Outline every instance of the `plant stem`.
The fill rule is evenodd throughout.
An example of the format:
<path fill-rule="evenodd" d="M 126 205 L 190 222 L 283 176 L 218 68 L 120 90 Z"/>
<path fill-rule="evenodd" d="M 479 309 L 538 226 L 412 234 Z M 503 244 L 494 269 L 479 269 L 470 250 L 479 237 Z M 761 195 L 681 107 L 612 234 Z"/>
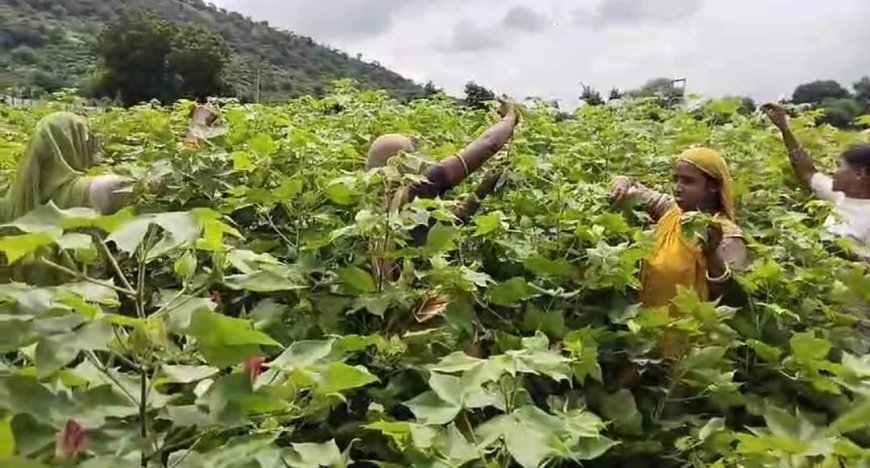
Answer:
<path fill-rule="evenodd" d="M 120 287 L 119 287 L 111 283 L 95 279 L 85 275 L 79 272 L 63 266 L 50 260 L 43 258 L 39 259 L 43 264 L 81 280 L 104 287 L 111 289 L 128 296 L 135 297 L 137 292 Z"/>
<path fill-rule="evenodd" d="M 148 430 L 147 409 L 149 389 L 147 367 L 151 360 L 151 356 L 142 355 L 141 358 L 142 363 L 139 368 L 140 372 L 140 405 L 139 409 L 140 425 L 140 433 L 142 440 L 141 467 L 146 468 L 148 463 L 148 458 L 145 448 L 148 438 Z M 146 276 L 145 272 L 147 264 L 147 255 L 153 239 L 154 231 L 152 227 L 148 232 L 145 240 L 141 245 L 139 251 L 139 268 L 137 278 L 137 289 L 135 293 L 135 304 L 138 315 L 140 319 L 145 319 L 145 280 Z"/>
<path fill-rule="evenodd" d="M 147 392 L 148 388 L 147 381 L 147 369 L 143 366 L 140 370 L 140 400 L 139 404 L 140 422 L 140 435 L 142 439 L 143 445 L 141 456 L 141 465 L 143 468 L 147 467 L 148 458 L 145 451 L 144 445 L 148 436 L 148 425 L 146 417 L 147 415 Z"/>
<path fill-rule="evenodd" d="M 127 279 L 114 256 L 109 249 L 106 243 L 101 237 L 97 235 L 96 237 L 101 248 L 103 252 L 107 258 L 110 262 L 117 275 L 122 282 L 123 286 L 129 290 L 133 290 L 132 286 Z"/>
<path fill-rule="evenodd" d="M 132 403 L 137 404 L 140 402 L 116 379 L 116 377 L 111 374 L 108 369 L 104 367 L 97 357 L 94 355 L 93 351 L 85 351 L 85 357 L 100 371 L 104 374 L 130 399 Z"/>

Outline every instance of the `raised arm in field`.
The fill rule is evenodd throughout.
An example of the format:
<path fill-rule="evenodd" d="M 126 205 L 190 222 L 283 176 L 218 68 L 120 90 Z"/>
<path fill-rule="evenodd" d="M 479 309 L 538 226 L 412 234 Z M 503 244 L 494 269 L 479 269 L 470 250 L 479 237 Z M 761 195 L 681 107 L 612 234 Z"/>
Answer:
<path fill-rule="evenodd" d="M 811 186 L 811 182 L 813 177 L 817 172 L 811 157 L 805 152 L 798 142 L 791 130 L 788 123 L 788 117 L 784 109 L 777 104 L 769 103 L 762 106 L 762 110 L 768 118 L 782 134 L 784 144 L 787 150 L 791 164 L 800 181 L 807 187 Z"/>
<path fill-rule="evenodd" d="M 611 202 L 615 205 L 620 205 L 626 202 L 633 202 L 640 203 L 644 209 L 652 218 L 654 222 L 658 222 L 661 218 L 675 203 L 673 197 L 648 188 L 628 177 L 622 176 L 617 176 L 612 183 L 612 187 Z"/>
<path fill-rule="evenodd" d="M 520 118 L 514 106 L 508 102 L 503 102 L 499 112 L 501 119 L 456 155 L 430 167 L 425 173 L 428 183 L 417 184 L 413 187 L 407 201 L 412 201 L 415 197 L 434 198 L 455 187 L 465 180 L 468 176 L 476 171 L 500 151 L 511 138 Z"/>

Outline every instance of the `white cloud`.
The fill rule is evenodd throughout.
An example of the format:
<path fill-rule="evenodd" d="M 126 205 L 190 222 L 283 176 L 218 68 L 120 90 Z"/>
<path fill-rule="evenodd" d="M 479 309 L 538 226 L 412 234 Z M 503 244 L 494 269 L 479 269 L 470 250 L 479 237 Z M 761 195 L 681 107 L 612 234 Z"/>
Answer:
<path fill-rule="evenodd" d="M 870 0 L 588 0 L 587 22 L 576 20 L 577 3 L 564 0 L 511 1 L 495 0 L 329 0 L 217 0 L 232 9 L 244 3 L 244 13 L 305 34 L 317 29 L 327 32 L 311 36 L 354 54 L 358 52 L 418 81 L 430 80 L 458 95 L 469 80 L 518 97 L 533 95 L 575 103 L 582 81 L 606 93 L 611 87 L 631 88 L 657 76 L 685 77 L 689 91 L 711 95 L 747 94 L 762 100 L 788 95 L 797 84 L 816 79 L 836 79 L 847 85 L 870 72 L 870 56 L 866 49 L 870 35 Z M 553 24 L 532 34 L 520 34 L 504 21 L 510 10 L 522 4 Z M 299 14 L 302 7 L 333 11 L 333 16 L 306 25 L 304 31 L 297 26 L 302 20 L 288 18 L 291 10 Z M 310 12 L 300 15 L 310 20 L 318 17 Z M 378 11 L 378 22 L 369 18 Z M 294 5 L 278 9 L 278 3 Z"/>

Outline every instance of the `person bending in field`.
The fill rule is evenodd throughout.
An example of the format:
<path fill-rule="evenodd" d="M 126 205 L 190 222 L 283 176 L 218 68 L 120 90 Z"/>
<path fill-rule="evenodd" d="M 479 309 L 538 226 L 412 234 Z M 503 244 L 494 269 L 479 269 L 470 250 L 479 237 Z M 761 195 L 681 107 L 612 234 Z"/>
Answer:
<path fill-rule="evenodd" d="M 0 223 L 10 222 L 51 201 L 60 208 L 90 207 L 104 214 L 114 213 L 125 205 L 129 198 L 127 189 L 133 183 L 132 179 L 115 175 L 85 176 L 85 172 L 97 164 L 99 147 L 96 137 L 91 133 L 85 119 L 71 113 L 62 112 L 49 115 L 39 122 L 23 156 L 20 161 L 17 172 L 8 192 L 0 202 Z"/>
<path fill-rule="evenodd" d="M 50 202 L 62 209 L 81 207 L 92 208 L 105 215 L 119 211 L 130 199 L 130 190 L 133 180 L 115 175 L 86 176 L 85 172 L 96 164 L 99 147 L 97 139 L 90 131 L 84 118 L 64 112 L 49 115 L 39 122 L 22 158 L 8 192 L 0 201 L 0 224 L 10 223 L 40 206 Z M 10 265 L 2 264 L 0 268 L 0 284 L 11 280 L 44 286 L 61 283 L 63 277 L 58 275 L 56 271 L 38 264 L 24 264 Z"/>
<path fill-rule="evenodd" d="M 870 247 L 870 145 L 855 146 L 842 153 L 840 166 L 832 177 L 817 171 L 812 159 L 802 148 L 789 127 L 787 114 L 781 106 L 774 104 L 765 104 L 761 109 L 781 133 L 792 167 L 802 183 L 810 188 L 817 196 L 834 204 L 837 212 L 842 221 L 833 216 L 827 220 L 826 225 L 830 232 L 836 235 L 849 238 L 855 241 L 862 247 Z M 857 256 L 866 261 L 870 259 L 870 255 L 863 253 Z"/>
<path fill-rule="evenodd" d="M 396 212 L 416 198 L 438 198 L 461 183 L 500 151 L 512 136 L 520 118 L 514 106 L 504 101 L 499 111 L 501 119 L 484 133 L 456 155 L 429 167 L 425 170 L 423 182 L 402 188 L 393 193 L 388 201 L 388 210 Z M 411 138 L 403 135 L 391 134 L 379 137 L 372 144 L 368 153 L 366 163 L 366 171 L 384 167 L 391 158 L 402 152 L 413 152 L 418 150 Z M 502 171 L 495 171 L 485 177 L 472 196 L 459 206 L 454 214 L 465 223 L 478 210 L 482 200 L 493 192 L 502 175 Z M 375 277 L 395 278 L 398 273 L 390 261 L 375 266 Z M 412 230 L 412 243 L 417 246 L 425 244 L 429 226 L 424 225 Z"/>
<path fill-rule="evenodd" d="M 640 300 L 645 306 L 656 307 L 669 306 L 676 295 L 680 286 L 693 289 L 703 300 L 723 299 L 730 303 L 737 299 L 738 288 L 732 276 L 732 271 L 743 269 L 747 262 L 747 247 L 741 229 L 736 225 L 732 196 L 732 182 L 726 161 L 717 151 L 705 148 L 688 149 L 679 156 L 674 172 L 674 197 L 656 192 L 626 177 L 617 177 L 613 184 L 612 199 L 615 204 L 631 201 L 639 202 L 656 222 L 654 251 L 642 269 Z M 701 212 L 714 216 L 718 223 L 712 223 L 707 229 L 705 242 L 697 244 L 683 236 L 681 221 L 684 213 Z"/>
<path fill-rule="evenodd" d="M 195 105 L 190 114 L 190 125 L 186 136 L 184 140 L 184 146 L 188 149 L 194 149 L 199 148 L 202 140 L 207 139 L 209 134 L 212 133 L 211 128 L 218 119 L 218 115 L 214 109 L 209 105 L 207 97 L 203 94 L 196 95 Z"/>

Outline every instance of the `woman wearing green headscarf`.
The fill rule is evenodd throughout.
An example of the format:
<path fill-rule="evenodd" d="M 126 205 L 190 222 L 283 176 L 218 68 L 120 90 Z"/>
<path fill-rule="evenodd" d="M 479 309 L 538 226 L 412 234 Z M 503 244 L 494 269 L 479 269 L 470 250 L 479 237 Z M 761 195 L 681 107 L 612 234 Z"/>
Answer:
<path fill-rule="evenodd" d="M 51 201 L 60 208 L 90 207 L 104 214 L 110 214 L 121 208 L 128 200 L 127 193 L 120 190 L 130 186 L 133 180 L 115 175 L 88 177 L 84 173 L 96 164 L 99 147 L 84 118 L 65 112 L 50 114 L 40 121 L 21 161 L 16 175 L 7 194 L 0 202 L 0 221 L 6 223 L 21 217 L 39 206 Z"/>

